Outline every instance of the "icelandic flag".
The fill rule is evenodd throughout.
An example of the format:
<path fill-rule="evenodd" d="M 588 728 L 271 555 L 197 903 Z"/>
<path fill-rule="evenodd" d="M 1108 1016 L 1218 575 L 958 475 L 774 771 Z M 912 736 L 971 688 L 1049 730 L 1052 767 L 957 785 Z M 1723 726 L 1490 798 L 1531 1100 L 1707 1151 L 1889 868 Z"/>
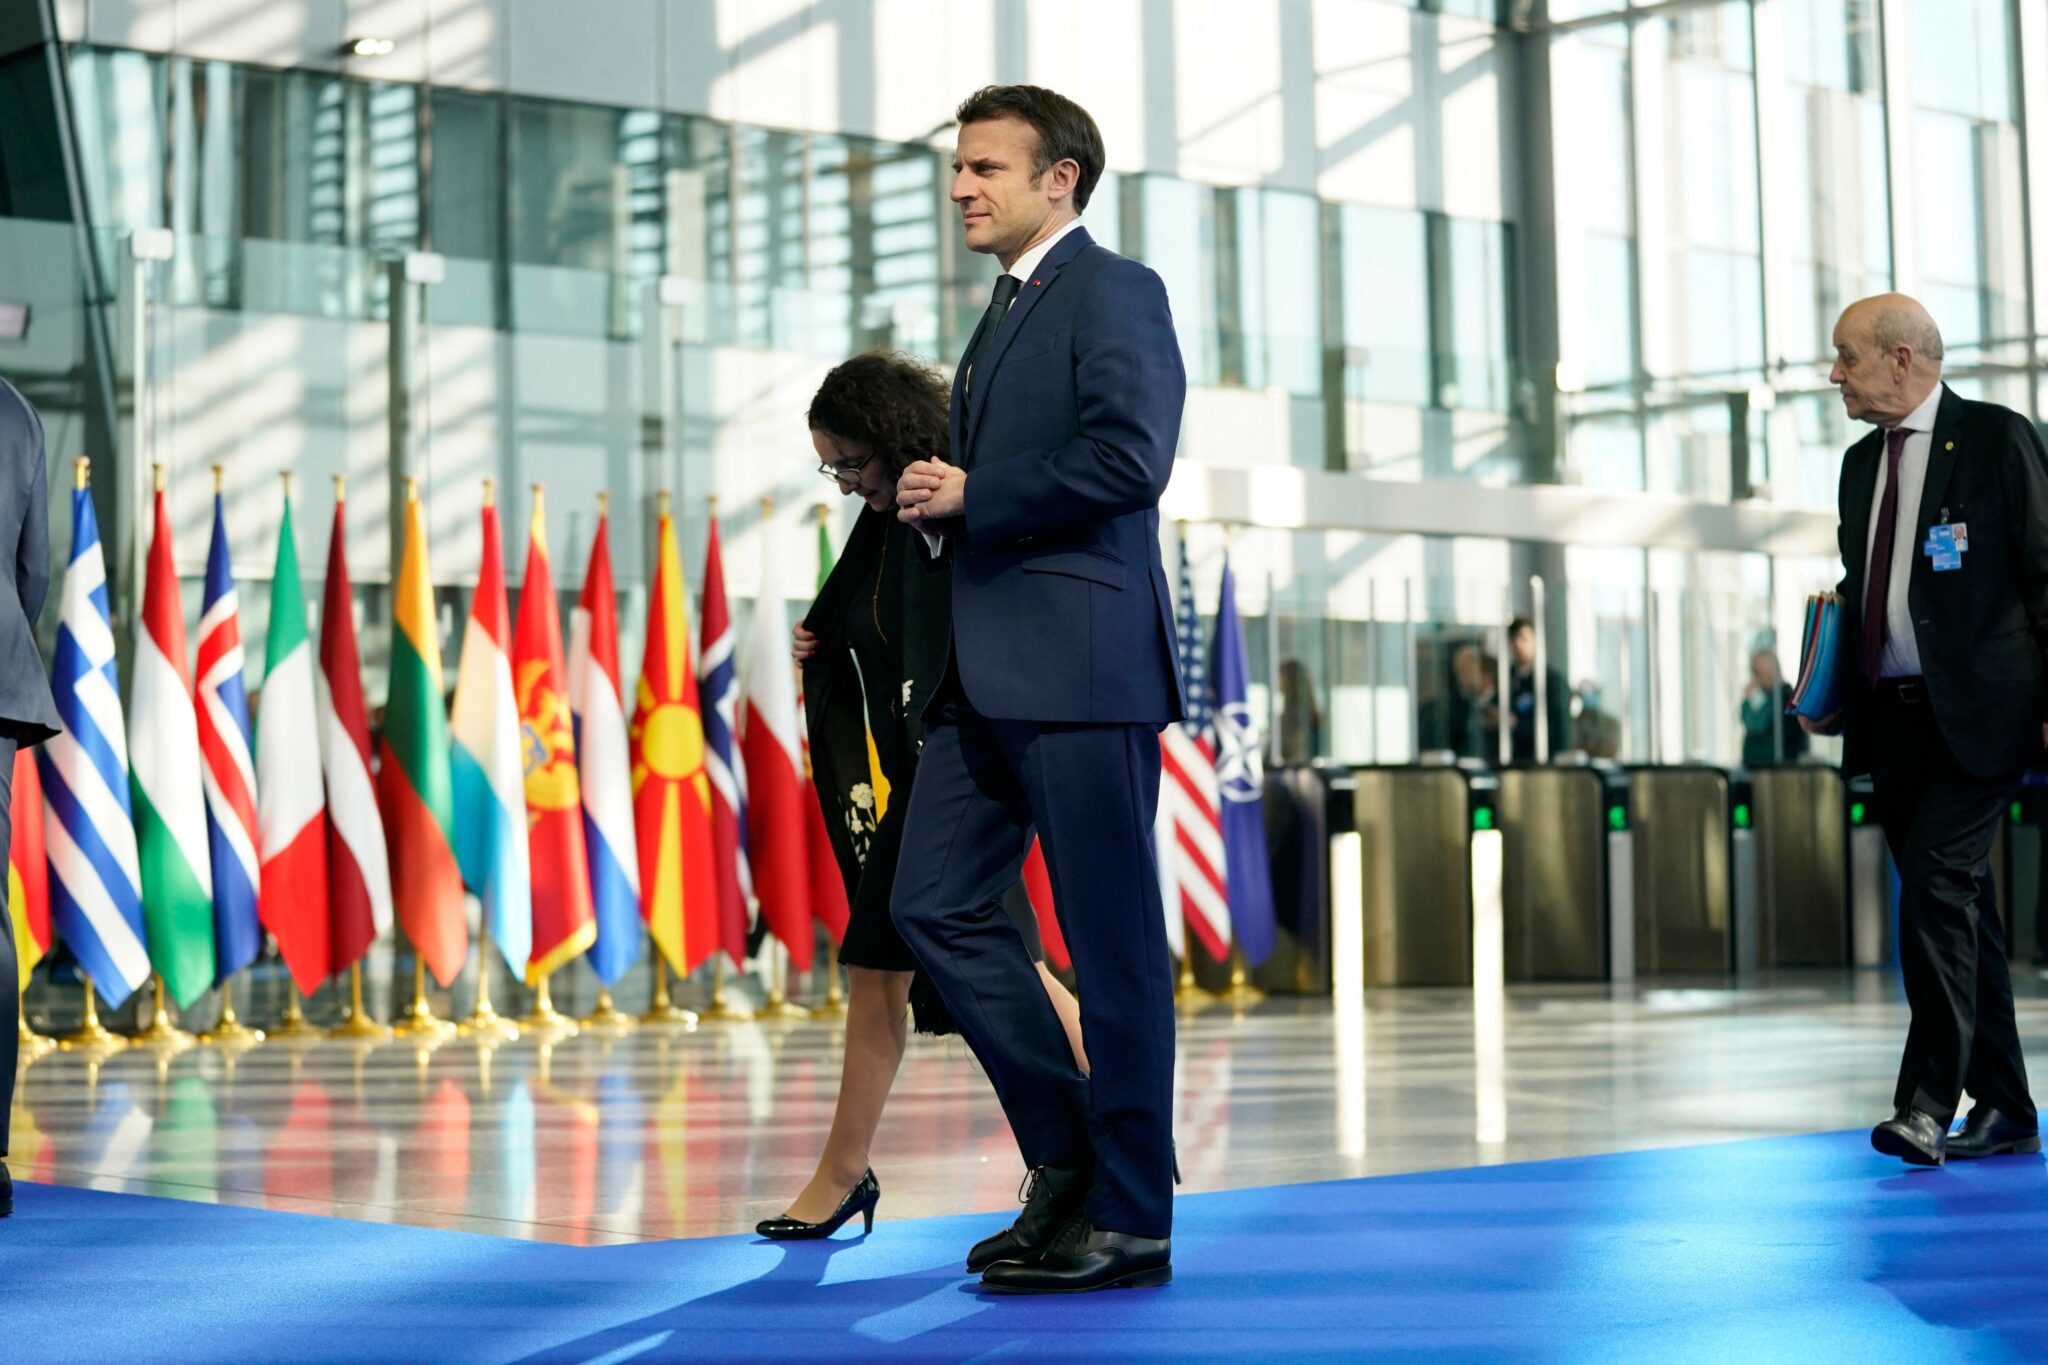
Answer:
<path fill-rule="evenodd" d="M 243 675 L 245 659 L 239 631 L 237 594 L 232 574 L 222 495 L 216 492 L 198 643 L 197 716 L 209 834 L 216 945 L 215 979 L 218 984 L 252 963 L 261 949 L 263 931 L 258 912 L 260 877 L 256 773 L 251 749 L 249 712 Z"/>
<path fill-rule="evenodd" d="M 1275 945 L 1276 919 L 1263 817 L 1263 731 L 1248 701 L 1246 652 L 1241 622 L 1235 605 L 1234 574 L 1225 555 L 1214 648 L 1216 767 L 1220 796 L 1227 897 L 1233 938 L 1250 966 L 1260 966 Z"/>
<path fill-rule="evenodd" d="M 138 853 L 133 824 L 126 728 L 117 682 L 103 553 L 82 459 L 72 500 L 72 550 L 63 585 L 52 678 L 55 702 L 65 728 L 39 751 L 46 810 L 45 836 L 51 872 L 50 895 L 52 924 L 109 1004 L 117 1007 L 149 979 L 151 968 L 144 936 Z"/>
<path fill-rule="evenodd" d="M 523 978 L 530 956 L 532 931 L 524 767 L 519 718 L 510 662 L 511 631 L 504 577 L 502 541 L 497 510 L 487 490 L 482 516 L 482 558 L 479 579 L 462 643 L 450 724 L 456 855 L 464 881 L 483 903 L 486 925 L 512 974 Z"/>
<path fill-rule="evenodd" d="M 568 681 L 579 774 L 587 859 L 597 938 L 588 956 L 601 982 L 612 986 L 637 958 L 646 932 L 641 916 L 630 750 L 621 687 L 615 600 L 608 542 L 608 515 L 601 510 L 580 600 L 572 613 Z"/>

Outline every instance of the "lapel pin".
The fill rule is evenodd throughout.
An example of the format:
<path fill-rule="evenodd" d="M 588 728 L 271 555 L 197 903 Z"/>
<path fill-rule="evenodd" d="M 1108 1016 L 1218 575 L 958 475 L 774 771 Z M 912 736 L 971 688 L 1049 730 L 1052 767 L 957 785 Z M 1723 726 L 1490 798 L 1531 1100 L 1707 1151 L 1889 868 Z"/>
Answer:
<path fill-rule="evenodd" d="M 1039 287 L 1043 282 L 1039 279 L 1034 278 L 1032 282 L 1034 287 Z"/>
<path fill-rule="evenodd" d="M 1955 449 L 1955 444 L 1952 440 L 1945 443 L 1945 450 L 1952 451 Z"/>

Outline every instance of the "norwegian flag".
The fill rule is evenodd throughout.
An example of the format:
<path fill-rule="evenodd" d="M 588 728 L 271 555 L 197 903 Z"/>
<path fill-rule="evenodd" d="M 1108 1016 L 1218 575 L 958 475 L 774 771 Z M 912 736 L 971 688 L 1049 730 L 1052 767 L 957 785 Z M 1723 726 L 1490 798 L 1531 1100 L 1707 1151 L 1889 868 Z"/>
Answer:
<path fill-rule="evenodd" d="M 238 624 L 238 599 L 231 568 L 222 496 L 217 490 L 199 633 L 197 665 L 197 722 L 209 835 L 216 936 L 216 981 L 222 981 L 253 962 L 261 947 L 262 932 L 257 911 L 260 881 L 256 775 L 250 741 L 250 725 L 243 673 L 245 660 Z"/>
<path fill-rule="evenodd" d="M 1177 622 L 1177 648 L 1187 701 L 1187 717 L 1162 731 L 1162 776 L 1155 831 L 1169 945 L 1177 956 L 1186 957 L 1185 925 L 1212 959 L 1221 963 L 1229 953 L 1230 927 L 1212 708 L 1185 538 L 1181 542 Z"/>
<path fill-rule="evenodd" d="M 740 716 L 739 675 L 734 656 L 736 639 L 725 593 L 717 517 L 710 517 L 702 609 L 699 689 L 704 737 L 704 767 L 710 782 L 720 944 L 737 967 L 744 961 L 750 924 L 748 901 L 753 893 L 748 842 L 747 777 L 735 735 Z"/>

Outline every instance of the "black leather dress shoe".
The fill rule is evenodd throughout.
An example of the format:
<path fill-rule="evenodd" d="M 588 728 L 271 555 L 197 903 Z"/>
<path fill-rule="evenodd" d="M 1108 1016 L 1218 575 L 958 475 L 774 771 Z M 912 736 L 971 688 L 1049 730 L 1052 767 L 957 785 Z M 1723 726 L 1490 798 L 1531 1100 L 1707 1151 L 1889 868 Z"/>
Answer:
<path fill-rule="evenodd" d="M 4 1161 L 0 1161 L 0 1217 L 10 1216 L 13 1209 L 13 1196 L 11 1176 Z"/>
<path fill-rule="evenodd" d="M 999 1262 L 1033 1257 L 1048 1247 L 1064 1225 L 1079 1213 L 1093 1184 L 1093 1171 L 1067 1169 L 1045 1166 L 1029 1171 L 1018 1196 L 1025 1207 L 1011 1227 L 977 1243 L 968 1254 L 966 1266 L 969 1273 L 978 1273 Z"/>
<path fill-rule="evenodd" d="M 1997 1108 L 1979 1104 L 1969 1113 L 1960 1131 L 1948 1137 L 1945 1150 L 1948 1157 L 1967 1160 L 2013 1154 L 2039 1153 L 2042 1149 L 2038 1120 L 2022 1121 L 2010 1118 Z"/>
<path fill-rule="evenodd" d="M 1871 1133 L 1872 1147 L 1879 1152 L 1898 1157 L 1911 1164 L 1926 1166 L 1943 1165 L 1947 1126 L 1927 1113 L 1913 1108 L 1900 1108 L 1892 1118 L 1876 1126 Z"/>
<path fill-rule="evenodd" d="M 845 1195 L 833 1214 L 822 1222 L 810 1223 L 785 1216 L 764 1220 L 756 1225 L 757 1235 L 773 1240 L 812 1240 L 830 1237 L 853 1216 L 864 1217 L 864 1233 L 871 1233 L 879 1194 L 878 1181 L 871 1168 Z"/>
<path fill-rule="evenodd" d="M 1048 1250 L 1030 1261 L 1001 1261 L 989 1267 L 983 1275 L 982 1286 L 996 1292 L 1024 1294 L 1075 1293 L 1115 1287 L 1132 1288 L 1162 1286 L 1171 1281 L 1170 1239 L 1154 1239 L 1096 1230 L 1084 1214 L 1069 1221 Z"/>

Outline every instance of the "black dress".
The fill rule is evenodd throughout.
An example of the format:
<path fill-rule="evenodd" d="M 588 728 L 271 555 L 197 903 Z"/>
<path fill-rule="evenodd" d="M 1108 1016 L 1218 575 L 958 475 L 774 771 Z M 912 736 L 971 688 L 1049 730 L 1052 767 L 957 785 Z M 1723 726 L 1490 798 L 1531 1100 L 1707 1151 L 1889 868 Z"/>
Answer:
<path fill-rule="evenodd" d="M 922 735 L 922 710 L 944 671 L 950 639 L 950 568 L 923 563 L 911 545 L 911 532 L 892 515 L 865 508 L 805 620 L 819 646 L 802 668 L 813 777 L 848 896 L 850 915 L 838 958 L 844 965 L 909 972 L 919 965 L 892 922 L 890 900 Z M 921 971 L 911 993 L 917 1028 L 924 1032 L 951 1032 L 951 1023 Z M 1042 954 L 1035 915 L 1020 883 L 1006 894 L 1003 903 L 1036 961 Z M 887 788 L 886 801 L 874 782 L 876 765 Z"/>

